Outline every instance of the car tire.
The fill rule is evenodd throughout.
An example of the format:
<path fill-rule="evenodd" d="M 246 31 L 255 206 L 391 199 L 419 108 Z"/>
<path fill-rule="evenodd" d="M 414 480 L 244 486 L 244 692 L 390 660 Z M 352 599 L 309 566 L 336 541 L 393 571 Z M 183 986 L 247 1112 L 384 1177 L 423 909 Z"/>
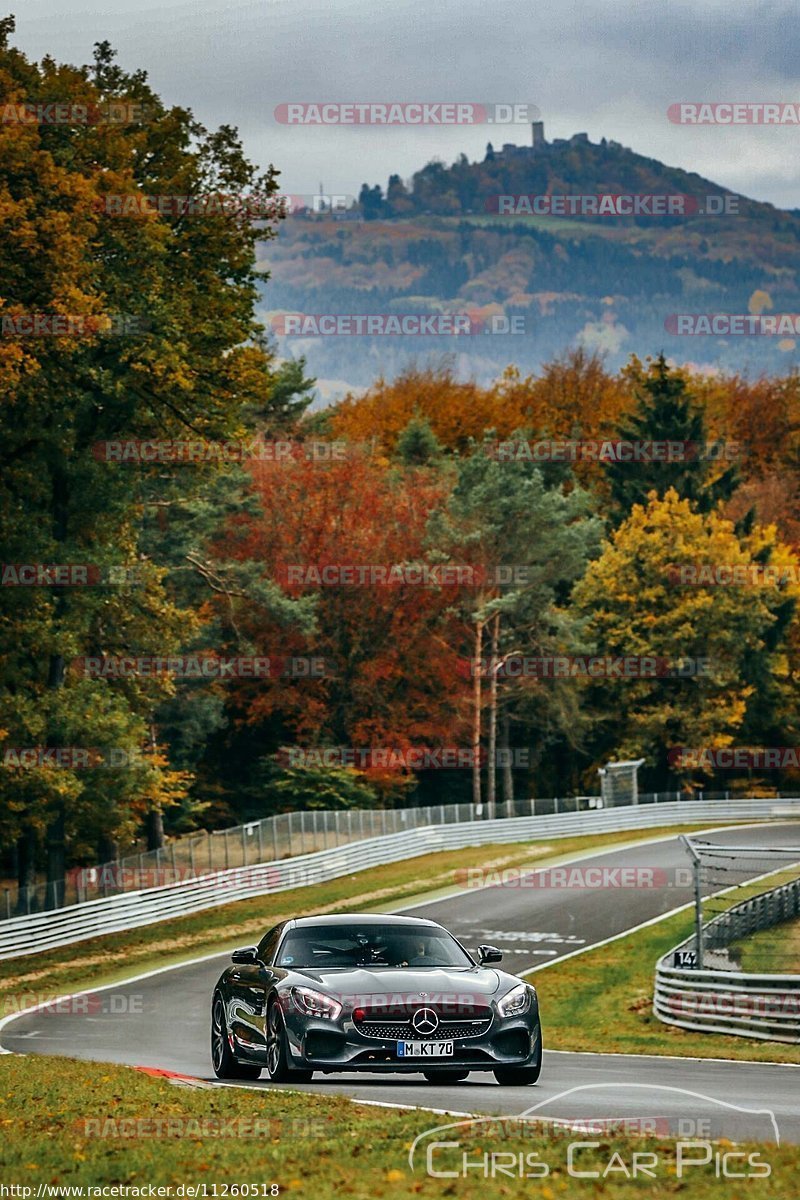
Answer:
<path fill-rule="evenodd" d="M 313 1070 L 293 1068 L 289 1064 L 287 1039 L 285 1027 L 279 1004 L 274 1001 L 269 1007 L 266 1025 L 267 1072 L 271 1081 L 277 1083 L 295 1082 L 300 1083 L 310 1082 L 313 1076 Z"/>
<path fill-rule="evenodd" d="M 528 1086 L 536 1083 L 540 1077 L 543 1059 L 541 1029 L 540 1027 L 538 1038 L 539 1043 L 538 1052 L 538 1061 L 531 1067 L 499 1067 L 493 1070 L 496 1081 L 503 1086 Z"/>
<path fill-rule="evenodd" d="M 493 1073 L 498 1084 L 505 1086 L 528 1086 L 537 1082 L 541 1072 L 541 1063 L 531 1068 L 524 1068 L 510 1067 L 494 1069 Z"/>
<path fill-rule="evenodd" d="M 423 1074 L 426 1080 L 430 1083 L 443 1085 L 457 1083 L 462 1081 L 468 1077 L 469 1071 L 465 1070 L 461 1071 L 453 1070 L 440 1070 L 438 1071 L 424 1071 Z"/>
<path fill-rule="evenodd" d="M 256 1065 L 242 1064 L 238 1062 L 232 1052 L 225 1018 L 224 1005 L 221 995 L 216 992 L 212 1006 L 211 1045 L 212 1064 L 216 1078 L 225 1079 L 255 1080 L 260 1077 L 262 1068 Z"/>

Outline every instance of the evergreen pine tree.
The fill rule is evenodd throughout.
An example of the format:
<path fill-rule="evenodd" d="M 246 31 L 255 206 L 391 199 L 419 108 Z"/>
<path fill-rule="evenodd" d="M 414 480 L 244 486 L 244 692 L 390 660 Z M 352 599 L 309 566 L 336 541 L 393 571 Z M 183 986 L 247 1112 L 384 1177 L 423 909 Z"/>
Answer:
<path fill-rule="evenodd" d="M 653 365 L 639 392 L 637 409 L 618 429 L 619 440 L 648 448 L 646 457 L 616 460 L 607 462 L 607 476 L 611 493 L 611 516 L 615 525 L 626 519 L 635 504 L 647 505 L 648 494 L 654 490 L 660 498 L 673 488 L 681 498 L 689 500 L 696 512 L 707 513 L 731 496 L 738 482 L 738 472 L 735 464 L 720 471 L 718 460 L 709 446 L 703 412 L 687 390 L 686 381 L 679 373 L 671 372 L 662 353 Z M 680 444 L 673 458 L 668 454 L 656 456 L 650 448 L 656 442 L 672 442 Z"/>

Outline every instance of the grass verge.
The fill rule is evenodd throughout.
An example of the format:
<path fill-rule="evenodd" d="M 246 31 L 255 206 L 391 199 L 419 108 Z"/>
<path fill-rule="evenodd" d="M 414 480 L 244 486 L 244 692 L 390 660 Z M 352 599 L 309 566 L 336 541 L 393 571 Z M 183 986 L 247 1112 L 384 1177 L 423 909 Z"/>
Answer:
<path fill-rule="evenodd" d="M 104 1187 L 172 1188 L 161 1195 L 207 1197 L 311 1194 L 318 1200 L 344 1196 L 364 1200 L 380 1197 L 462 1197 L 466 1200 L 486 1200 L 486 1195 L 556 1197 L 652 1198 L 684 1192 L 695 1200 L 731 1199 L 730 1180 L 721 1176 L 717 1160 L 677 1177 L 675 1141 L 604 1135 L 578 1154 L 573 1170 L 598 1171 L 599 1178 L 576 1178 L 568 1172 L 567 1143 L 585 1139 L 584 1134 L 548 1138 L 521 1132 L 513 1118 L 440 1134 L 423 1142 L 412 1172 L 407 1156 L 416 1136 L 455 1119 L 424 1112 L 361 1106 L 340 1097 L 257 1089 L 187 1089 L 130 1069 L 63 1059 L 54 1071 L 51 1059 L 8 1056 L 0 1060 L 0 1115 L 4 1184 L 31 1190 L 13 1193 L 23 1199 L 56 1195 L 48 1187 Z M 736 1146 L 770 1166 L 770 1177 L 745 1179 L 742 1193 L 754 1200 L 783 1200 L 796 1192 L 796 1147 Z M 657 1156 L 651 1163 L 652 1176 L 626 1180 L 621 1163 L 630 1172 L 635 1151 Z M 432 1168 L 456 1174 L 435 1178 L 426 1173 L 425 1146 L 435 1139 L 458 1143 L 433 1155 Z M 521 1105 L 534 1102 L 535 1090 L 521 1091 Z M 500 1170 L 492 1174 L 492 1154 L 502 1155 Z M 722 1154 L 731 1144 L 717 1143 Z M 464 1154 L 472 1165 L 464 1171 Z"/>
<path fill-rule="evenodd" d="M 0 1017 L 35 1003 L 39 995 L 43 998 L 123 980 L 130 976 L 257 940 L 270 926 L 287 917 L 350 909 L 356 911 L 383 911 L 404 901 L 411 902 L 437 888 L 444 892 L 457 886 L 456 872 L 475 866 L 499 871 L 504 868 L 551 864 L 579 854 L 699 828 L 696 824 L 523 843 L 470 847 L 456 851 L 440 852 L 368 870 L 324 883 L 251 898 L 203 911 L 193 915 L 88 940 L 47 952 L 0 962 Z"/>

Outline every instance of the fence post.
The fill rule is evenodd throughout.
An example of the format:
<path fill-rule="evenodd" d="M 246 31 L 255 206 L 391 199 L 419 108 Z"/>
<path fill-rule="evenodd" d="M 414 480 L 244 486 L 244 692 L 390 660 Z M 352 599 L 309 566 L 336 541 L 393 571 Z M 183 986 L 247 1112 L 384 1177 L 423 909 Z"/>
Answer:
<path fill-rule="evenodd" d="M 10 919 L 11 915 L 10 888 L 4 888 L 5 897 L 6 919 Z"/>
<path fill-rule="evenodd" d="M 300 832 L 301 836 L 300 841 L 301 850 L 300 851 L 301 855 L 306 852 L 306 843 L 305 810 L 300 810 Z"/>
<path fill-rule="evenodd" d="M 557 815 L 559 812 L 559 801 L 558 797 L 554 797 L 554 811 Z"/>
<path fill-rule="evenodd" d="M 289 857 L 293 856 L 292 819 L 294 815 L 293 811 L 287 814 L 288 841 Z"/>
<path fill-rule="evenodd" d="M 277 816 L 270 818 L 272 831 L 273 849 L 274 861 L 278 860 L 277 824 L 278 817 Z"/>
<path fill-rule="evenodd" d="M 189 843 L 190 857 L 190 869 L 192 878 L 196 877 L 194 846 L 194 839 L 192 838 Z"/>
<path fill-rule="evenodd" d="M 213 856 L 212 835 L 211 831 L 207 831 L 208 854 L 209 858 L 209 872 L 213 874 Z"/>
<path fill-rule="evenodd" d="M 229 868 L 229 848 L 228 831 L 227 827 L 224 833 L 225 864 L 225 869 L 228 870 Z"/>
<path fill-rule="evenodd" d="M 247 842 L 248 837 L 247 830 L 247 826 L 243 824 L 242 827 L 242 845 L 243 865 L 246 869 L 248 865 Z"/>
<path fill-rule="evenodd" d="M 259 855 L 259 862 L 264 862 L 263 841 L 263 820 L 260 820 L 258 824 L 258 833 Z"/>

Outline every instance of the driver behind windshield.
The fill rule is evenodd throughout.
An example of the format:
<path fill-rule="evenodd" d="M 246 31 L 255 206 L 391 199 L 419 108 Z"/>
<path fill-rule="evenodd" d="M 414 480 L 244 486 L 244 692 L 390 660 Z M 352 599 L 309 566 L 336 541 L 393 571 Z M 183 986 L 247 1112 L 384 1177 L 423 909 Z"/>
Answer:
<path fill-rule="evenodd" d="M 427 966 L 429 961 L 426 952 L 426 940 L 418 936 L 405 936 L 396 939 L 394 954 L 396 965 L 400 967 L 421 966 Z"/>

